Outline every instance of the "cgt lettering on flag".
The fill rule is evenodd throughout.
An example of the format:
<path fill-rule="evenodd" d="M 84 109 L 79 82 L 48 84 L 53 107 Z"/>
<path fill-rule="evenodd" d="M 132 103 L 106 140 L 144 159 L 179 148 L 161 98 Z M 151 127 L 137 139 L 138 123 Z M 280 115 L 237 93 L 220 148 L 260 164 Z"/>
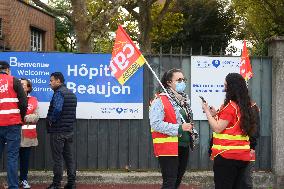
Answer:
<path fill-rule="evenodd" d="M 120 25 L 116 33 L 116 38 L 112 54 L 112 58 L 110 62 L 110 68 L 113 74 L 121 85 L 123 85 L 130 77 L 134 75 L 137 70 L 141 67 L 142 67 L 145 62 L 146 61 L 141 53 L 137 48 L 135 45 Z"/>

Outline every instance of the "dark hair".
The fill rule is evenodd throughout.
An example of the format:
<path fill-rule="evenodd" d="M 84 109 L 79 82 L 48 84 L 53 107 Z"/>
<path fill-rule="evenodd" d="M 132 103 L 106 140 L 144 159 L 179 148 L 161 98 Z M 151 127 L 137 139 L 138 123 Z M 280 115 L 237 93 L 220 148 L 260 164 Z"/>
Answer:
<path fill-rule="evenodd" d="M 168 85 L 169 80 L 170 81 L 172 81 L 173 74 L 177 72 L 183 73 L 181 69 L 174 68 L 172 69 L 171 69 L 164 73 L 161 80 L 162 85 L 166 88 L 170 87 Z"/>
<path fill-rule="evenodd" d="M 28 94 L 32 92 L 32 85 L 31 81 L 26 78 L 21 78 L 20 80 L 28 81 L 27 82 L 27 87 L 29 87 L 29 90 L 27 92 Z"/>
<path fill-rule="evenodd" d="M 4 70 L 10 68 L 9 62 L 8 64 L 6 61 L 0 61 L 0 70 Z"/>
<path fill-rule="evenodd" d="M 241 117 L 240 124 L 241 128 L 246 135 L 253 136 L 256 130 L 256 119 L 253 113 L 253 111 L 251 107 L 251 101 L 250 97 L 248 93 L 248 89 L 246 83 L 244 79 L 240 74 L 236 73 L 229 73 L 226 77 L 227 86 L 226 89 L 226 97 L 224 102 L 224 106 L 228 104 L 230 100 L 234 101 L 239 107 L 240 109 Z"/>
<path fill-rule="evenodd" d="M 50 77 L 52 77 L 53 76 L 57 81 L 59 79 L 61 83 L 64 83 L 65 81 L 63 74 L 60 72 L 55 72 L 51 74 Z"/>

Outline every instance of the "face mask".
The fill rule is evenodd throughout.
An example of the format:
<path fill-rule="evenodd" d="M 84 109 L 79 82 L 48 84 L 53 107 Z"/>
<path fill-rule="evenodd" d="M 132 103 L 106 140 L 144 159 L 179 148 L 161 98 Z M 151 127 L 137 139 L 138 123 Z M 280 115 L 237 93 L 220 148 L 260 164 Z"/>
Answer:
<path fill-rule="evenodd" d="M 186 87 L 186 86 L 185 82 L 181 81 L 183 82 L 176 82 L 176 92 L 180 92 L 178 93 L 183 92 L 184 92 L 184 91 Z"/>

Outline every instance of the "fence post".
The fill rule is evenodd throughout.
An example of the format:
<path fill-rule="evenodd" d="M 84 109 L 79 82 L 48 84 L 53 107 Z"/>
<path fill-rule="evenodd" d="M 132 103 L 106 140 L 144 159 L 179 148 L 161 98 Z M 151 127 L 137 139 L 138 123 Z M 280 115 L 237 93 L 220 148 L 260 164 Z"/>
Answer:
<path fill-rule="evenodd" d="M 268 44 L 268 55 L 272 57 L 272 168 L 275 178 L 275 188 L 284 188 L 284 136 L 284 121 L 283 123 L 284 115 L 284 84 L 283 86 L 284 80 L 284 36 L 277 37 L 272 37 L 267 40 Z"/>

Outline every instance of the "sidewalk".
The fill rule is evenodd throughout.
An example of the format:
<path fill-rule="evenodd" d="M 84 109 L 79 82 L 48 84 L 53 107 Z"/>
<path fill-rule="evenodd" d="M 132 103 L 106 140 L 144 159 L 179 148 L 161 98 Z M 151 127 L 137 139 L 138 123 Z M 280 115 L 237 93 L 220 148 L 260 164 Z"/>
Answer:
<path fill-rule="evenodd" d="M 114 186 L 125 186 L 130 185 L 129 189 L 130 188 L 146 188 L 148 189 L 157 188 L 161 182 L 161 174 L 158 172 L 138 172 L 130 171 L 132 172 L 114 171 L 77 171 L 77 183 L 84 184 L 81 186 L 90 186 L 89 188 L 94 188 L 94 186 L 102 186 L 102 188 L 114 188 L 110 186 Z M 183 186 L 186 188 L 207 189 L 214 188 L 213 176 L 213 172 L 209 171 L 199 171 L 197 172 L 186 172 L 186 173 L 183 179 Z M 36 184 L 39 186 L 46 186 L 51 183 L 52 179 L 52 171 L 29 171 L 29 180 L 32 185 Z M 253 174 L 254 178 L 254 184 L 255 188 L 263 189 L 272 188 L 273 182 L 273 177 L 272 173 L 266 172 L 257 172 Z M 6 173 L 0 172 L 0 183 L 6 182 Z M 66 182 L 66 172 L 63 180 Z M 126 186 L 121 188 L 127 188 Z M 141 187 L 137 186 L 141 185 Z M 82 187 L 87 188 L 89 187 Z"/>

